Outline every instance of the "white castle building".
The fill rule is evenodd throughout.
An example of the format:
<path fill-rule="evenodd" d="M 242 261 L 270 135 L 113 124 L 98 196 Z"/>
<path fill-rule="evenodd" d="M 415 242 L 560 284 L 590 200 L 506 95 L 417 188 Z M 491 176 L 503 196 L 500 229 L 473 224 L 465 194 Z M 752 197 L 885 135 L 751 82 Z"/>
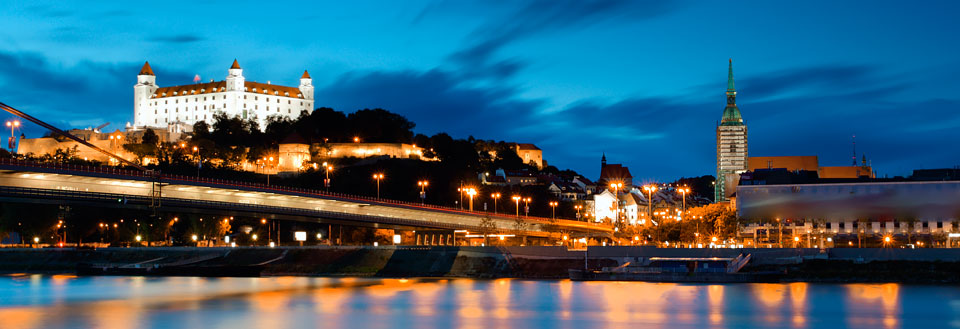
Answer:
<path fill-rule="evenodd" d="M 135 86 L 134 127 L 157 127 L 190 126 L 199 121 L 204 121 L 211 125 L 214 114 L 222 112 L 230 116 L 238 116 L 243 119 L 255 119 L 259 124 L 261 130 L 265 129 L 268 117 L 279 116 L 294 119 L 303 111 L 311 112 L 314 104 L 314 91 L 309 74 L 305 70 L 297 87 L 292 87 L 247 81 L 242 74 L 242 69 L 235 59 L 225 80 L 221 81 L 166 87 L 159 87 L 156 83 L 156 77 L 147 61 L 138 74 L 138 81 Z"/>

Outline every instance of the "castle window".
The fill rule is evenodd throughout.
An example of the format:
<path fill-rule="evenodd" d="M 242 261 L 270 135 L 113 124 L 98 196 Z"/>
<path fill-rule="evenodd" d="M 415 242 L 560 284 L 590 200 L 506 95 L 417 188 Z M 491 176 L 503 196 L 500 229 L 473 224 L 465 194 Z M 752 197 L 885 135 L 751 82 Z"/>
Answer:
<path fill-rule="evenodd" d="M 247 96 L 245 95 L 244 94 L 243 99 L 247 99 Z"/>
<path fill-rule="evenodd" d="M 280 103 L 280 99 L 278 99 L 275 101 L 279 104 Z"/>
<path fill-rule="evenodd" d="M 274 93 L 274 95 L 279 95 L 278 91 L 275 90 Z"/>
<path fill-rule="evenodd" d="M 269 97 L 267 97 L 265 101 L 268 102 L 269 102 Z"/>
<path fill-rule="evenodd" d="M 284 95 L 285 96 L 289 96 L 289 92 L 285 92 Z"/>
<path fill-rule="evenodd" d="M 175 96 L 178 95 L 178 92 L 174 91 L 176 92 L 173 92 L 174 97 Z"/>
<path fill-rule="evenodd" d="M 292 104 L 290 100 L 288 100 L 288 105 L 291 104 Z"/>
<path fill-rule="evenodd" d="M 269 106 L 266 106 L 266 110 L 269 111 L 270 110 Z"/>
<path fill-rule="evenodd" d="M 205 88 L 202 88 L 201 91 L 201 93 L 204 93 L 205 92 Z M 206 100 L 206 96 L 204 99 Z"/>
<path fill-rule="evenodd" d="M 245 92 L 249 91 L 249 88 L 245 87 L 244 90 Z"/>
<path fill-rule="evenodd" d="M 163 95 L 162 96 L 166 97 L 167 95 L 167 93 L 165 92 L 161 94 Z"/>
<path fill-rule="evenodd" d="M 258 96 L 255 96 L 255 101 L 257 101 L 258 100 Z"/>
<path fill-rule="evenodd" d="M 298 98 L 302 98 L 302 94 L 297 94 L 297 96 Z"/>
<path fill-rule="evenodd" d="M 257 88 L 255 86 L 253 89 L 253 92 L 257 92 Z"/>

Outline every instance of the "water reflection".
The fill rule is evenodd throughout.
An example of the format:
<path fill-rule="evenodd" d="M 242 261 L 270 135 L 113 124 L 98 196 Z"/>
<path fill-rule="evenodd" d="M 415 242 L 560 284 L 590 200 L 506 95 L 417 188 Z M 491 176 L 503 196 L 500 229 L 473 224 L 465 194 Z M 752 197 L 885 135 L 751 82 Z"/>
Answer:
<path fill-rule="evenodd" d="M 956 327 L 960 322 L 960 289 L 955 287 L 911 286 L 879 284 L 824 285 L 807 283 L 708 285 L 641 283 L 637 282 L 589 282 L 516 280 L 324 278 L 277 277 L 273 278 L 157 278 L 42 276 L 12 275 L 0 278 L 0 328 L 129 328 L 133 327 L 176 328 L 191 327 L 214 328 L 494 328 L 809 328 L 817 327 L 888 328 L 910 327 L 923 328 Z"/>

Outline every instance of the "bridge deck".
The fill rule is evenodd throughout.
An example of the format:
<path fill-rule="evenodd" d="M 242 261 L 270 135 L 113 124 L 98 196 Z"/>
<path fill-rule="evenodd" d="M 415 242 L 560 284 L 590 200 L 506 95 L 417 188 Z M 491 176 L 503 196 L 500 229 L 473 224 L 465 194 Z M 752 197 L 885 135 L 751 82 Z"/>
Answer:
<path fill-rule="evenodd" d="M 432 228 L 478 230 L 484 217 L 489 217 L 500 230 L 511 231 L 515 228 L 517 216 L 498 216 L 483 212 L 473 212 L 394 201 L 373 199 L 312 190 L 285 188 L 218 180 L 208 180 L 166 175 L 160 177 L 162 184 L 162 203 L 165 208 L 195 207 L 293 216 Z M 54 166 L 6 160 L 0 162 L 0 194 L 7 199 L 23 198 L 54 201 L 60 198 L 78 198 L 116 204 L 119 197 L 132 207 L 148 205 L 154 179 L 139 172 L 100 167 Z M 569 220 L 551 220 L 543 218 L 521 216 L 521 220 L 526 224 L 526 234 L 543 236 L 560 231 L 596 236 L 609 235 L 613 230 L 608 226 Z"/>

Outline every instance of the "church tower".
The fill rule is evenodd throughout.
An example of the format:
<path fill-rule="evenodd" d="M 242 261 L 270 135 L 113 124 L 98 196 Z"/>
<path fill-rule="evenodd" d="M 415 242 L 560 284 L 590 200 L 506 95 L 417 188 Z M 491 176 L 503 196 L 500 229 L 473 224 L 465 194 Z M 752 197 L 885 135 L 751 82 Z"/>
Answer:
<path fill-rule="evenodd" d="M 720 122 L 716 129 L 717 161 L 717 175 L 715 183 L 715 202 L 727 202 L 735 191 L 739 181 L 739 175 L 747 170 L 747 129 L 736 103 L 736 95 L 732 65 L 732 59 L 730 59 L 728 71 L 728 87 L 726 91 L 727 102 Z"/>
<path fill-rule="evenodd" d="M 145 62 L 139 73 L 137 78 L 138 82 L 134 87 L 135 102 L 134 107 L 134 126 L 141 126 L 149 124 L 148 119 L 153 113 L 145 113 L 147 112 L 151 95 L 159 88 L 156 84 L 156 78 L 148 62 Z"/>

